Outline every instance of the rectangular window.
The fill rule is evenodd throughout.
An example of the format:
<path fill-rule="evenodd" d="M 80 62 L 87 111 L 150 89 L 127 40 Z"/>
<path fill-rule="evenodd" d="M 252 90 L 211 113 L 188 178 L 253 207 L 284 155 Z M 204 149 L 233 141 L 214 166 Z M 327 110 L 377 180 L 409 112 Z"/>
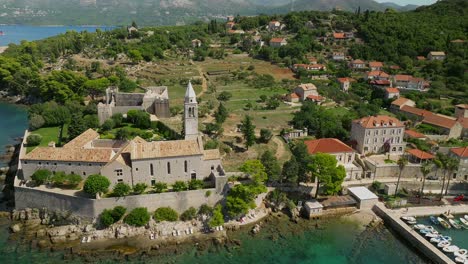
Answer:
<path fill-rule="evenodd" d="M 167 173 L 170 174 L 171 174 L 171 169 L 170 162 L 167 162 Z"/>
<path fill-rule="evenodd" d="M 155 186 L 156 182 L 156 180 L 151 180 L 151 185 L 154 186 Z"/>
<path fill-rule="evenodd" d="M 86 176 L 86 172 L 81 173 L 84 175 L 82 176 Z"/>
<path fill-rule="evenodd" d="M 383 130 L 383 135 L 386 135 L 386 130 Z"/>
<path fill-rule="evenodd" d="M 150 175 L 153 176 L 154 176 L 154 173 L 153 164 L 150 164 Z"/>
<path fill-rule="evenodd" d="M 186 161 L 184 161 L 184 172 L 187 172 L 188 170 L 188 162 Z"/>
<path fill-rule="evenodd" d="M 121 169 L 116 169 L 115 171 L 117 176 L 122 176 L 123 174 L 123 170 Z"/>
<path fill-rule="evenodd" d="M 123 179 L 118 179 L 117 181 L 118 183 L 122 183 L 123 181 Z"/>

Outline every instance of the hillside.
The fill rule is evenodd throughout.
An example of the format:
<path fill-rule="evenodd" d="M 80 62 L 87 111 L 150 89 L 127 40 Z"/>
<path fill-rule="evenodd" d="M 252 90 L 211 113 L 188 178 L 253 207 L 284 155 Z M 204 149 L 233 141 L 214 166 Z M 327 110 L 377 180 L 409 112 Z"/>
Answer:
<path fill-rule="evenodd" d="M 253 15 L 260 14 L 287 13 L 292 9 L 296 11 L 309 10 L 329 10 L 336 8 L 351 11 L 355 10 L 360 6 L 362 10 L 383 10 L 387 7 L 372 0 L 297 0 L 293 1 L 287 0 L 197 0 L 135 0 L 131 1 L 121 0 L 70 0 L 66 1 L 58 0 L 25 0 L 21 1 L 5 0 L 0 0 L 0 24 L 35 24 L 46 25 L 55 24 L 78 25 L 86 24 L 117 25 L 129 24 L 134 21 L 141 25 L 166 25 L 185 24 L 201 20 L 206 21 L 213 18 L 220 18 L 229 15 Z"/>

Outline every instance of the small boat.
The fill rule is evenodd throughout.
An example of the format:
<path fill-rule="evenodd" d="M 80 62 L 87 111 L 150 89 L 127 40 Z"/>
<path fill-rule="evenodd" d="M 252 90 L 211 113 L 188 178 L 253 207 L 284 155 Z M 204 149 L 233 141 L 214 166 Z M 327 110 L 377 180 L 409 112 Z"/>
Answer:
<path fill-rule="evenodd" d="M 456 257 L 455 260 L 456 263 L 468 263 L 468 261 L 466 257 Z"/>
<path fill-rule="evenodd" d="M 430 216 L 430 220 L 433 224 L 437 225 L 440 224 L 438 220 L 437 221 L 437 217 L 433 216 Z"/>
<path fill-rule="evenodd" d="M 461 223 L 462 223 L 465 228 L 468 228 L 468 220 L 464 219 L 465 218 L 460 218 Z"/>
<path fill-rule="evenodd" d="M 452 244 L 448 241 L 442 240 L 444 241 L 442 241 L 437 244 L 437 247 L 442 248 L 447 247 L 451 245 Z"/>
<path fill-rule="evenodd" d="M 438 236 L 430 239 L 431 244 L 432 243 L 436 243 L 437 244 L 443 241 L 449 241 L 450 243 L 451 239 L 451 238 L 447 236 L 444 236 L 440 235 Z"/>
<path fill-rule="evenodd" d="M 457 229 L 461 229 L 461 227 L 455 220 L 451 219 L 448 220 L 450 224 L 451 225 L 455 228 Z"/>
<path fill-rule="evenodd" d="M 464 215 L 464 217 L 467 221 L 468 219 L 468 215 Z"/>
<path fill-rule="evenodd" d="M 440 236 L 441 235 L 437 232 L 432 232 L 425 234 L 425 237 L 430 238 L 435 238 Z"/>
<path fill-rule="evenodd" d="M 439 216 L 446 218 L 448 220 L 449 219 L 453 219 L 454 217 L 452 214 L 448 213 L 444 213 Z"/>
<path fill-rule="evenodd" d="M 465 257 L 465 259 L 468 253 L 468 250 L 466 249 L 461 249 L 459 250 L 455 252 L 454 251 L 454 256 L 459 257 Z"/>
<path fill-rule="evenodd" d="M 453 245 L 449 246 L 443 247 L 442 251 L 450 253 L 458 251 L 459 249 L 457 246 Z"/>
<path fill-rule="evenodd" d="M 414 225 L 414 228 L 418 230 L 424 229 L 427 227 L 425 225 L 421 224 L 418 224 Z"/>
<path fill-rule="evenodd" d="M 442 239 L 448 241 L 452 241 L 452 238 L 449 236 L 441 236 Z"/>
<path fill-rule="evenodd" d="M 92 239 L 90 235 L 89 237 L 88 237 L 86 242 L 89 243 L 90 243 Z"/>
<path fill-rule="evenodd" d="M 416 221 L 416 218 L 411 216 L 402 216 L 401 218 L 402 220 L 407 222 L 410 221 Z"/>
<path fill-rule="evenodd" d="M 406 223 L 409 225 L 413 225 L 417 224 L 417 221 L 407 221 Z"/>
<path fill-rule="evenodd" d="M 437 219 L 442 226 L 447 229 L 450 229 L 451 227 L 449 223 L 440 217 L 437 218 Z"/>

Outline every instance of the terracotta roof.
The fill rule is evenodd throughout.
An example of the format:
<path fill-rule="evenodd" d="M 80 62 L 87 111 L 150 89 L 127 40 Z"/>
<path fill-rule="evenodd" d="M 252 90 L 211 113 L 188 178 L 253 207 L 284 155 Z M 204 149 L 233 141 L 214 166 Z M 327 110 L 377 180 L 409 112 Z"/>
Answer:
<path fill-rule="evenodd" d="M 425 160 L 429 159 L 433 159 L 435 156 L 427 152 L 421 151 L 423 150 L 415 149 L 411 149 L 407 150 L 408 153 L 420 159 Z"/>
<path fill-rule="evenodd" d="M 355 59 L 357 60 L 353 60 L 352 63 L 355 64 L 365 64 L 365 62 L 359 59 Z"/>
<path fill-rule="evenodd" d="M 337 81 L 341 83 L 350 82 L 350 79 L 346 77 L 347 78 L 340 78 L 336 79 L 339 80 Z"/>
<path fill-rule="evenodd" d="M 88 143 L 95 139 L 99 138 L 99 133 L 98 133 L 92 129 L 89 129 L 87 130 L 75 138 L 63 146 L 63 148 L 82 148 Z"/>
<path fill-rule="evenodd" d="M 413 130 L 406 130 L 405 133 L 405 135 L 409 136 L 409 137 L 418 139 L 421 138 L 425 138 L 427 137 L 423 134 Z"/>
<path fill-rule="evenodd" d="M 468 145 L 467 147 L 463 147 L 455 148 L 450 149 L 451 152 L 460 157 L 467 158 L 468 156 Z"/>
<path fill-rule="evenodd" d="M 314 84 L 310 83 L 305 83 L 307 84 L 301 84 L 297 86 L 301 88 L 304 90 L 317 90 L 317 88 Z"/>
<path fill-rule="evenodd" d="M 270 41 L 270 43 L 280 43 L 286 40 L 284 39 L 286 38 L 272 38 Z"/>
<path fill-rule="evenodd" d="M 395 75 L 394 78 L 395 80 L 400 81 L 411 81 L 409 80 L 413 77 L 410 75 Z"/>
<path fill-rule="evenodd" d="M 454 126 L 456 125 L 457 121 L 451 117 L 446 116 L 437 114 L 430 114 L 432 115 L 428 115 L 421 121 L 424 123 L 425 123 L 441 127 L 450 129 Z"/>
<path fill-rule="evenodd" d="M 373 62 L 369 62 L 369 67 L 383 67 L 383 63 L 382 62 L 374 61 Z"/>
<path fill-rule="evenodd" d="M 390 68 L 396 70 L 400 69 L 401 67 L 397 65 L 391 65 Z"/>
<path fill-rule="evenodd" d="M 421 117 L 433 115 L 433 113 L 429 111 L 422 109 L 421 109 L 407 105 L 403 105 L 400 110 L 403 112 L 409 113 L 412 114 L 419 116 L 423 116 Z"/>
<path fill-rule="evenodd" d="M 388 127 L 404 127 L 403 123 L 402 123 L 396 118 L 388 116 L 380 115 L 376 115 L 378 116 L 374 116 L 364 117 L 360 119 L 355 120 L 352 122 L 359 124 L 363 127 L 365 128 Z"/>
<path fill-rule="evenodd" d="M 214 149 L 210 150 L 204 150 L 203 155 L 204 160 L 213 160 L 220 159 L 220 153 L 218 149 Z"/>
<path fill-rule="evenodd" d="M 394 105 L 401 107 L 402 106 L 406 103 L 410 101 L 413 101 L 404 97 L 401 97 L 397 99 L 392 102 L 391 104 Z"/>
<path fill-rule="evenodd" d="M 397 88 L 389 87 L 391 88 L 386 88 L 386 92 L 390 94 L 391 93 L 399 93 L 399 89 Z"/>
<path fill-rule="evenodd" d="M 309 154 L 324 153 L 334 153 L 349 152 L 353 152 L 353 149 L 339 140 L 334 138 L 324 138 L 322 139 L 312 140 L 308 140 L 304 141 L 305 145 L 307 146 L 308 152 Z"/>
<path fill-rule="evenodd" d="M 334 32 L 333 35 L 334 38 L 337 39 L 344 39 L 346 38 L 344 33 L 342 33 Z"/>
<path fill-rule="evenodd" d="M 370 83 L 374 85 L 389 85 L 392 83 L 388 80 L 372 80 Z"/>
<path fill-rule="evenodd" d="M 314 65 L 309 65 L 310 68 L 314 69 L 319 68 L 317 69 L 321 69 L 325 68 L 325 66 L 321 64 L 312 64 Z"/>
<path fill-rule="evenodd" d="M 164 157 L 187 156 L 201 155 L 203 154 L 199 144 L 198 140 L 174 140 L 172 141 L 165 141 L 143 142 L 135 142 L 133 145 L 131 154 L 132 160 L 137 159 L 146 159 Z"/>
<path fill-rule="evenodd" d="M 300 98 L 299 95 L 298 95 L 295 93 L 291 93 L 290 96 L 292 98 Z"/>
<path fill-rule="evenodd" d="M 468 109 L 468 104 L 460 104 L 456 105 L 457 108 L 466 109 Z"/>
<path fill-rule="evenodd" d="M 319 95 L 310 95 L 306 97 L 308 98 L 306 99 L 309 99 L 315 101 L 322 101 L 323 99 L 323 97 Z"/>
<path fill-rule="evenodd" d="M 426 60 L 426 57 L 422 56 L 417 56 L 416 59 L 420 61 L 422 61 Z"/>
<path fill-rule="evenodd" d="M 468 118 L 463 118 L 461 117 L 456 120 L 461 124 L 463 128 L 468 128 Z"/>
<path fill-rule="evenodd" d="M 40 147 L 33 150 L 24 157 L 23 160 L 51 161 L 62 161 L 85 162 L 94 162 L 105 163 L 109 162 L 115 153 L 112 149 L 98 149 L 66 148 Z"/>
<path fill-rule="evenodd" d="M 371 71 L 367 73 L 368 78 L 369 77 L 372 76 L 377 76 L 386 78 L 390 77 L 388 76 L 390 75 L 382 71 Z"/>

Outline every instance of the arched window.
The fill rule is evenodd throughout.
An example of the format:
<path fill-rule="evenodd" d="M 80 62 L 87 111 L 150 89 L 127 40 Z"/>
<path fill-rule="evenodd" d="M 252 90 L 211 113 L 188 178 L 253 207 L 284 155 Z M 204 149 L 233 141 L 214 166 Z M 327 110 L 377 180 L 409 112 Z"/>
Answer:
<path fill-rule="evenodd" d="M 188 117 L 191 117 L 192 113 L 191 115 L 192 108 L 190 106 L 188 109 Z"/>
<path fill-rule="evenodd" d="M 184 172 L 187 172 L 188 170 L 188 162 L 186 161 L 184 161 Z"/>
<path fill-rule="evenodd" d="M 170 162 L 167 162 L 167 173 L 170 174 L 171 174 L 171 169 Z"/>
<path fill-rule="evenodd" d="M 153 176 L 154 175 L 154 171 L 153 164 L 150 164 L 150 175 Z"/>

